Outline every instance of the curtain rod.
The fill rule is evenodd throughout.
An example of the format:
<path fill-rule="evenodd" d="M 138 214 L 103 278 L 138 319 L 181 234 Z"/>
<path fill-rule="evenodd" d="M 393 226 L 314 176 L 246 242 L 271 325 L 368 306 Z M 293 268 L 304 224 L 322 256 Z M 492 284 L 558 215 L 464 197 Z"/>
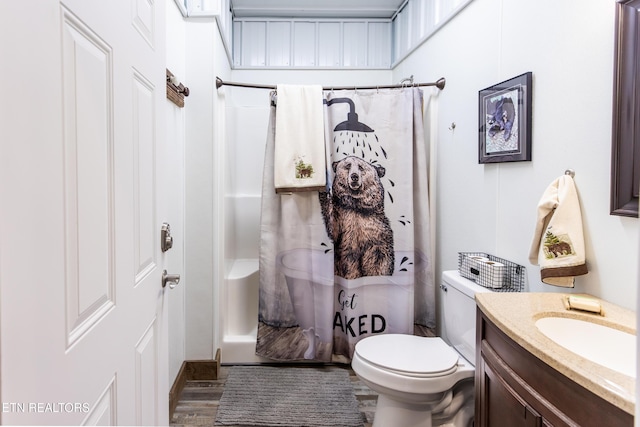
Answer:
<path fill-rule="evenodd" d="M 409 87 L 435 86 L 440 90 L 444 89 L 446 81 L 445 78 L 439 78 L 436 82 L 424 83 L 404 83 L 393 85 L 365 86 L 327 86 L 323 87 L 323 90 L 342 90 L 389 89 Z M 218 77 L 216 77 L 216 88 L 218 89 L 223 85 L 249 88 L 266 89 L 276 90 L 278 86 L 272 85 L 250 84 L 224 81 Z"/>

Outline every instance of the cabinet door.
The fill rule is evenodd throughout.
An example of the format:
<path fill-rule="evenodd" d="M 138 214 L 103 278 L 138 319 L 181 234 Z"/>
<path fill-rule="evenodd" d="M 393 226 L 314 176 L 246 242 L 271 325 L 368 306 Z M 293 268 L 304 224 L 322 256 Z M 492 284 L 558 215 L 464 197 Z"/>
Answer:
<path fill-rule="evenodd" d="M 542 426 L 542 417 L 529 407 L 523 399 L 499 376 L 492 370 L 490 366 L 483 361 L 484 369 L 484 392 L 485 396 L 482 413 L 486 414 L 486 426 L 491 427 L 538 427 Z"/>

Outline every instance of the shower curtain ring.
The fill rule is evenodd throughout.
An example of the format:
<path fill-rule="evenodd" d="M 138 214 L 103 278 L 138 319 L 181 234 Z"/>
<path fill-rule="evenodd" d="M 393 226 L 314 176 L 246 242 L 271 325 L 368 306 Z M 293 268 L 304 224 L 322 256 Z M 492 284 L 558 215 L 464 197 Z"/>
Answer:
<path fill-rule="evenodd" d="M 402 89 L 403 89 L 409 86 L 408 85 L 407 82 L 409 82 L 412 86 L 414 83 L 413 75 L 410 75 L 412 76 L 402 79 L 400 82 Z"/>

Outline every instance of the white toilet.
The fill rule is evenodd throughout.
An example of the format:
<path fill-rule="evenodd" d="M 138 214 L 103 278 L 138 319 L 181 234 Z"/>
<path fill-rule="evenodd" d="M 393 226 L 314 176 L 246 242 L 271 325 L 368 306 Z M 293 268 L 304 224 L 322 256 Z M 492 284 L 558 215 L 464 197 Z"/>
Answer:
<path fill-rule="evenodd" d="M 492 291 L 461 277 L 457 271 L 445 271 L 443 275 L 441 289 L 442 312 L 443 323 L 442 328 L 443 336 L 448 342 L 439 337 L 430 338 L 397 334 L 375 335 L 363 339 L 356 344 L 352 362 L 352 369 L 363 382 L 379 394 L 373 427 L 417 427 L 444 426 L 467 427 L 472 425 L 474 410 L 475 338 L 476 307 L 474 297 L 476 293 Z"/>

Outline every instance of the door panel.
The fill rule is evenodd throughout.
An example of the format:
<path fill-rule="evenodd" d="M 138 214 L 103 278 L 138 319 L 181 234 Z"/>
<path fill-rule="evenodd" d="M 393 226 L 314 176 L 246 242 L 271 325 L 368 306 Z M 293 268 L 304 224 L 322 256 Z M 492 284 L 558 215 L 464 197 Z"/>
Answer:
<path fill-rule="evenodd" d="M 155 169 L 156 157 L 154 136 L 155 132 L 154 89 L 153 84 L 146 79 L 141 74 L 134 70 L 132 78 L 133 96 L 133 143 L 134 165 L 134 209 L 135 215 L 134 252 L 136 271 L 135 281 L 136 285 L 142 281 L 148 273 L 156 268 L 156 256 L 159 243 L 156 238 L 158 234 L 156 226 L 157 222 L 155 216 L 156 173 Z"/>
<path fill-rule="evenodd" d="M 156 324 L 155 319 L 145 332 L 136 346 L 136 370 L 135 374 L 136 386 L 136 424 L 147 426 L 158 425 L 157 410 L 158 403 L 157 384 L 157 348 L 158 344 L 156 340 Z"/>
<path fill-rule="evenodd" d="M 113 155 L 112 86 L 112 49 L 68 10 L 62 7 L 62 59 L 63 97 L 64 193 L 65 205 L 64 214 L 67 311 L 68 347 L 72 345 L 114 306 L 114 273 L 113 252 L 115 248 L 114 235 Z"/>
<path fill-rule="evenodd" d="M 116 425 L 117 418 L 116 409 L 116 393 L 115 384 L 116 378 L 114 377 L 100 397 L 95 403 L 91 412 L 83 421 L 83 425 L 90 425 L 109 426 Z"/>

